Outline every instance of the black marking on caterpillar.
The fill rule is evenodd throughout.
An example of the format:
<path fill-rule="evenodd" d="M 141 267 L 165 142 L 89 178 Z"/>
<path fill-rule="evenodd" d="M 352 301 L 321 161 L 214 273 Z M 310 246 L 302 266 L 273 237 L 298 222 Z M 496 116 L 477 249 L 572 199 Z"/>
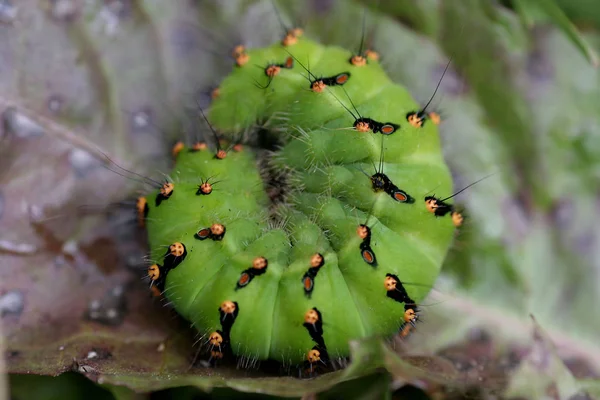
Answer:
<path fill-rule="evenodd" d="M 176 268 L 187 256 L 187 250 L 184 244 L 180 242 L 176 242 L 170 245 L 165 255 L 163 260 L 163 264 L 166 270 L 165 274 L 169 271 Z"/>
<path fill-rule="evenodd" d="M 216 330 L 210 334 L 208 342 L 210 345 L 210 357 L 208 361 L 210 364 L 215 365 L 217 361 L 223 358 L 225 349 L 229 348 L 230 342 L 229 335 L 226 335 L 222 330 Z"/>
<path fill-rule="evenodd" d="M 377 260 L 374 252 L 370 246 L 370 241 L 363 240 L 360 245 L 361 255 L 364 261 L 368 264 L 374 267 L 377 267 Z"/>
<path fill-rule="evenodd" d="M 373 165 L 375 172 L 372 176 L 368 174 L 363 170 L 359 168 L 362 173 L 370 179 L 372 188 L 374 192 L 378 192 L 383 191 L 387 194 L 394 200 L 401 203 L 413 204 L 416 200 L 405 191 L 397 187 L 387 175 L 383 173 L 384 157 L 384 150 L 383 139 L 382 137 L 381 152 L 378 166 Z"/>
<path fill-rule="evenodd" d="M 158 207 L 163 201 L 167 200 L 173 195 L 175 186 L 174 183 L 170 182 L 165 182 L 161 187 L 159 192 L 156 197 L 155 201 L 155 205 Z"/>
<path fill-rule="evenodd" d="M 393 199 L 398 202 L 411 204 L 414 203 L 414 199 L 410 195 L 393 184 L 391 180 L 384 173 L 378 172 L 370 177 L 372 184 L 373 190 L 378 191 L 383 190 L 387 194 Z"/>
<path fill-rule="evenodd" d="M 162 265 L 158 264 L 153 264 L 147 268 L 148 277 L 152 280 L 151 281 L 155 282 L 162 278 L 165 274 L 165 269 Z"/>
<path fill-rule="evenodd" d="M 318 79 L 323 82 L 326 86 L 340 86 L 345 84 L 349 80 L 351 75 L 350 72 L 343 72 L 331 77 L 323 77 Z M 315 82 L 313 80 L 311 83 L 312 88 Z"/>
<path fill-rule="evenodd" d="M 306 328 L 313 341 L 318 345 L 324 348 L 325 346 L 323 335 L 323 321 L 321 313 L 316 307 L 314 307 L 305 313 L 303 326 Z"/>
<path fill-rule="evenodd" d="M 212 227 L 203 228 L 197 231 L 194 235 L 195 238 L 199 240 L 211 239 L 214 241 L 221 241 L 224 237 L 226 233 L 226 228 L 223 224 L 215 223 L 210 226 Z"/>
<path fill-rule="evenodd" d="M 387 175 L 383 173 L 384 159 L 384 147 L 383 138 L 382 138 L 380 159 L 378 167 L 375 167 L 375 173 L 370 178 L 373 190 L 376 192 L 383 190 L 387 194 L 394 200 L 398 202 L 410 204 L 414 203 L 414 198 L 407 193 L 396 186 Z"/>
<path fill-rule="evenodd" d="M 355 120 L 353 125 L 355 129 L 361 132 L 365 132 L 370 130 L 374 133 L 381 133 L 385 135 L 389 135 L 393 133 L 400 128 L 400 125 L 390 122 L 382 123 L 369 118 L 360 117 L 359 113 L 359 118 Z M 357 113 L 359 111 L 355 109 Z"/>
<path fill-rule="evenodd" d="M 152 264 L 147 269 L 147 274 L 151 282 L 151 290 L 158 290 L 158 292 L 155 292 L 155 295 L 160 295 L 164 291 L 166 280 L 166 276 L 169 270 L 169 269 L 159 264 Z"/>
<path fill-rule="evenodd" d="M 219 308 L 220 321 L 223 332 L 228 336 L 235 321 L 239 312 L 239 305 L 236 301 L 225 300 Z"/>
<path fill-rule="evenodd" d="M 312 349 L 307 352 L 306 359 L 304 366 L 305 370 L 309 376 L 311 376 L 319 371 L 319 366 L 326 367 L 330 363 L 330 359 L 326 348 L 318 345 L 314 345 Z"/>
<path fill-rule="evenodd" d="M 319 363 L 325 366 L 329 364 L 329 357 L 323 335 L 323 317 L 320 311 L 315 307 L 314 307 L 305 313 L 303 326 L 306 328 L 311 338 L 316 344 L 313 348 L 308 351 L 306 356 L 305 369 L 311 374 L 312 374 L 317 363 Z"/>
<path fill-rule="evenodd" d="M 267 272 L 268 264 L 268 260 L 264 257 L 257 257 L 253 262 L 253 266 L 243 271 L 240 276 L 236 284 L 236 290 L 246 287 L 254 278 L 255 276 L 259 276 Z"/>
<path fill-rule="evenodd" d="M 165 288 L 167 274 L 178 266 L 187 256 L 187 251 L 185 245 L 180 242 L 176 242 L 170 245 L 163 259 L 163 266 L 157 263 L 150 265 L 147 269 L 147 275 L 151 282 L 151 288 L 153 295 L 157 297 L 161 295 Z"/>
<path fill-rule="evenodd" d="M 403 322 L 400 328 L 401 336 L 406 336 L 411 329 L 406 327 L 407 324 L 413 327 L 415 326 L 418 319 L 418 309 L 416 303 L 410 298 L 398 276 L 393 274 L 387 273 L 384 282 L 384 286 L 386 290 L 386 295 L 395 301 L 404 304 L 404 308 L 405 310 L 403 318 Z"/>
<path fill-rule="evenodd" d="M 274 78 L 280 73 L 281 69 L 292 69 L 294 65 L 294 58 L 289 55 L 283 63 L 279 64 L 273 63 L 269 64 L 264 68 L 264 72 L 268 79 L 267 84 L 263 86 L 256 82 L 256 86 L 261 89 L 267 89 L 271 84 Z"/>
<path fill-rule="evenodd" d="M 452 211 L 453 207 L 451 204 L 445 203 L 443 199 L 439 199 L 434 196 L 426 196 L 424 199 L 428 211 L 432 213 L 438 217 L 442 217 L 446 215 Z"/>
<path fill-rule="evenodd" d="M 456 206 L 445 202 L 474 185 L 495 174 L 495 172 L 483 177 L 468 185 L 462 189 L 447 197 L 442 199 L 438 198 L 434 195 L 424 197 L 426 209 L 437 217 L 443 217 L 450 213 L 453 223 L 456 227 L 460 227 L 464 221 L 464 216 L 461 211 L 460 212 Z"/>
<path fill-rule="evenodd" d="M 362 116 L 356 107 L 346 90 L 342 86 L 342 89 L 346 95 L 354 111 L 350 110 L 333 92 L 329 92 L 348 113 L 354 118 L 353 129 L 359 132 L 367 132 L 380 133 L 384 135 L 391 135 L 401 128 L 399 124 L 391 122 L 380 122 L 370 118 Z"/>
<path fill-rule="evenodd" d="M 309 89 L 316 93 L 320 93 L 324 91 L 327 86 L 341 86 L 347 83 L 350 79 L 351 73 L 347 71 L 341 72 L 335 75 L 328 77 L 321 76 L 317 76 L 311 72 L 309 66 L 307 67 L 302 63 L 290 52 L 286 50 L 291 57 L 309 74 L 305 77 L 309 83 Z"/>
<path fill-rule="evenodd" d="M 377 267 L 377 259 L 375 254 L 370 245 L 371 243 L 371 230 L 367 224 L 367 222 L 364 224 L 360 224 L 357 229 L 357 234 L 362 240 L 359 246 L 361 252 L 361 256 L 366 263 L 373 267 Z"/>
<path fill-rule="evenodd" d="M 226 353 L 231 353 L 231 338 L 230 340 L 231 329 L 236 319 L 239 312 L 239 307 L 238 303 L 230 300 L 224 300 L 221 304 L 218 310 L 220 318 L 221 330 L 217 330 L 211 333 L 209 337 L 210 351 L 210 357 L 208 361 L 213 367 L 219 360 L 223 359 Z"/>
<path fill-rule="evenodd" d="M 384 285 L 387 291 L 387 297 L 399 302 L 406 304 L 414 304 L 414 302 L 408 295 L 405 289 L 400 280 L 397 276 L 393 274 L 387 273 L 385 278 Z"/>
<path fill-rule="evenodd" d="M 415 127 L 420 128 L 424 126 L 425 122 L 429 119 L 438 126 L 441 121 L 439 114 L 435 112 L 431 112 L 427 113 L 428 108 L 436 94 L 447 71 L 450 65 L 451 59 L 446 65 L 441 77 L 436 86 L 434 92 L 426 104 L 423 108 L 417 111 L 412 111 L 406 114 L 406 118 L 409 124 Z"/>
<path fill-rule="evenodd" d="M 322 254 L 316 252 L 311 258 L 311 265 L 307 272 L 303 275 L 302 280 L 304 291 L 306 296 L 310 298 L 312 292 L 314 288 L 315 283 L 315 279 L 320 269 L 324 264 L 325 260 Z"/>

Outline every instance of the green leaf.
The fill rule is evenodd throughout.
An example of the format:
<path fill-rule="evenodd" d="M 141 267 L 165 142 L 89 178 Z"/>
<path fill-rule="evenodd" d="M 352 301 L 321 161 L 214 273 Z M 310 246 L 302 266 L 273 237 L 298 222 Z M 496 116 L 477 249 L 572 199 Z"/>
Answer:
<path fill-rule="evenodd" d="M 513 374 L 513 376 L 505 395 L 512 397 L 540 398 L 551 393 L 556 393 L 559 398 L 570 398 L 582 393 L 581 388 L 564 364 L 557 355 L 554 347 L 550 339 L 534 321 L 534 345 L 531 351 L 521 363 L 518 369 Z"/>
<path fill-rule="evenodd" d="M 11 399 L 16 400 L 45 399 L 43 400 L 78 400 L 83 398 L 91 400 L 114 400 L 110 392 L 92 383 L 92 382 L 80 375 L 75 373 L 66 373 L 57 377 L 26 375 L 10 375 L 10 393 Z"/>
<path fill-rule="evenodd" d="M 579 32 L 573 23 L 554 0 L 540 0 L 536 1 L 518 0 L 514 0 L 514 5 L 519 14 L 527 26 L 531 26 L 535 23 L 540 21 L 549 20 L 558 26 L 561 30 L 580 50 L 592 64 L 595 68 L 600 65 L 600 58 L 597 53 Z"/>

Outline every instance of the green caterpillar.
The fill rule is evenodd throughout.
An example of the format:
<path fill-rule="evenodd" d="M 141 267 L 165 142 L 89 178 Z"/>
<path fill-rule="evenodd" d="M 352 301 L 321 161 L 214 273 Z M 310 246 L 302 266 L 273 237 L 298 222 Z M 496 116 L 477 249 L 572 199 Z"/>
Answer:
<path fill-rule="evenodd" d="M 160 189 L 137 201 L 140 223 L 146 225 L 153 263 L 147 271 L 156 295 L 163 295 L 205 338 L 213 361 L 229 353 L 251 359 L 272 359 L 288 364 L 313 366 L 349 356 L 349 340 L 378 335 L 406 334 L 418 319 L 418 305 L 432 287 L 462 215 L 445 202 L 427 194 L 433 189 L 449 193 L 453 183 L 440 149 L 436 115 L 419 108 L 406 89 L 391 81 L 377 60 L 377 53 L 367 51 L 357 54 L 338 47 L 325 47 L 304 37 L 301 30 L 290 30 L 282 41 L 264 49 L 234 48 L 235 69 L 215 91 L 207 119 L 224 140 L 215 140 L 214 147 L 201 141 L 189 147 L 180 144 L 173 150 L 177 161 L 168 181 Z M 251 132 L 241 145 L 238 132 Z M 251 130 L 259 121 L 263 128 Z"/>

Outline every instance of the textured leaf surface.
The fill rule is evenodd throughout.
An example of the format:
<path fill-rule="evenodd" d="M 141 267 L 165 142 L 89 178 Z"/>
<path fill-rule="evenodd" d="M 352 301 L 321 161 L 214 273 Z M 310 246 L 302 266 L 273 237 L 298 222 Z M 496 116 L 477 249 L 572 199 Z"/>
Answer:
<path fill-rule="evenodd" d="M 193 357 L 193 333 L 169 311 L 149 301 L 136 273 L 129 272 L 124 265 L 140 256 L 134 234 L 126 234 L 113 216 L 108 223 L 95 206 L 124 199 L 135 184 L 99 167 L 104 160 L 100 150 L 121 164 L 140 172 L 167 171 L 167 143 L 189 127 L 170 125 L 194 90 L 216 83 L 228 61 L 215 55 L 216 43 L 239 35 L 258 47 L 274 40 L 280 29 L 268 2 L 228 3 L 220 9 L 212 2 L 201 2 L 202 13 L 182 0 L 167 8 L 162 2 L 87 2 L 85 6 L 39 6 L 39 2 L 21 1 L 13 9 L 3 8 L 0 29 L 1 110 L 5 124 L 0 139 L 0 222 L 2 229 L 0 261 L 5 271 L 0 290 L 3 329 L 6 336 L 9 371 L 53 375 L 72 368 L 98 380 L 146 390 L 189 385 L 201 387 L 228 386 L 239 390 L 299 395 L 307 390 L 306 382 L 270 377 L 267 372 L 236 370 L 234 365 L 215 370 L 188 369 Z M 472 385 L 486 392 L 517 394 L 599 392 L 600 350 L 597 344 L 600 273 L 600 231 L 595 217 L 599 210 L 600 141 L 598 73 L 558 28 L 545 23 L 523 28 L 517 15 L 473 0 L 434 1 L 429 8 L 386 9 L 390 18 L 424 23 L 417 30 L 435 36 L 432 42 L 388 18 L 377 17 L 377 28 L 370 32 L 393 79 L 406 85 L 424 104 L 433 91 L 446 62 L 433 42 L 439 42 L 461 73 L 449 72 L 434 103 L 446 118 L 442 133 L 445 153 L 461 188 L 494 170 L 498 173 L 457 196 L 468 209 L 467 225 L 445 267 L 446 274 L 425 306 L 426 320 L 409 342 L 395 343 L 398 355 L 366 345 L 367 356 L 347 370 L 318 378 L 309 385 L 315 391 L 386 365 L 397 385 L 426 375 L 430 394 L 441 386 L 465 389 Z M 350 35 L 348 26 L 357 26 L 361 14 L 331 2 L 319 2 L 319 11 L 308 12 L 306 29 L 328 42 L 356 48 L 361 34 Z M 598 51 L 599 36 L 592 32 L 585 38 Z"/>

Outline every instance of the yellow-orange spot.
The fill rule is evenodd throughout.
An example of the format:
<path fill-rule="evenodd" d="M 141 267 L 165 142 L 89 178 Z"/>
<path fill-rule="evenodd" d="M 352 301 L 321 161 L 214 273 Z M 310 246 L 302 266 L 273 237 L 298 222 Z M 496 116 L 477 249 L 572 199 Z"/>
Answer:
<path fill-rule="evenodd" d="M 235 46 L 232 51 L 232 56 L 235 58 L 245 53 L 246 51 L 246 50 L 245 46 L 240 44 Z"/>
<path fill-rule="evenodd" d="M 379 53 L 373 50 L 369 49 L 367 49 L 364 53 L 366 57 L 370 60 L 377 61 L 379 61 L 380 57 Z"/>
<path fill-rule="evenodd" d="M 240 67 L 245 65 L 246 64 L 247 64 L 250 59 L 250 55 L 244 52 L 236 56 L 235 57 L 235 61 L 236 65 Z"/>
<path fill-rule="evenodd" d="M 355 55 L 351 57 L 350 61 L 352 65 L 359 67 L 364 66 L 367 64 L 367 59 L 363 56 L 359 55 Z"/>
<path fill-rule="evenodd" d="M 451 218 L 453 223 L 455 227 L 459 227 L 462 226 L 464 219 L 463 215 L 459 212 L 457 211 L 453 211 L 451 214 Z"/>
<path fill-rule="evenodd" d="M 218 88 L 214 88 L 211 93 L 211 97 L 212 99 L 216 99 L 220 94 L 220 88 L 216 87 Z"/>
<path fill-rule="evenodd" d="M 280 73 L 281 67 L 280 67 L 276 65 L 270 65 L 265 68 L 265 73 L 268 77 L 272 78 L 274 77 Z"/>
<path fill-rule="evenodd" d="M 412 329 L 412 325 L 410 324 L 405 324 L 402 328 L 401 333 L 400 331 L 400 336 L 403 337 L 407 337 L 410 333 Z"/>
<path fill-rule="evenodd" d="M 439 125 L 441 122 L 441 117 L 438 113 L 434 112 L 430 112 L 428 115 L 430 119 L 435 125 Z"/>
<path fill-rule="evenodd" d="M 153 297 L 160 297 L 162 294 L 159 288 L 155 286 L 152 286 L 151 289 L 151 293 Z"/>
<path fill-rule="evenodd" d="M 282 40 L 282 45 L 286 47 L 289 46 L 296 44 L 298 40 L 298 37 L 302 35 L 303 31 L 298 28 L 290 30 L 287 34 L 286 34 Z M 300 32 L 299 36 L 298 32 Z"/>
<path fill-rule="evenodd" d="M 232 149 L 233 149 L 234 152 L 239 152 L 243 151 L 243 145 L 238 143 L 239 144 L 235 144 Z"/>
<path fill-rule="evenodd" d="M 397 280 L 390 276 L 387 276 L 384 281 L 384 287 L 385 287 L 387 291 L 396 290 Z"/>
<path fill-rule="evenodd" d="M 206 195 L 210 194 L 212 191 L 212 186 L 209 182 L 205 182 L 198 186 L 201 192 L 202 193 Z"/>
<path fill-rule="evenodd" d="M 182 141 L 178 141 L 173 147 L 172 150 L 172 154 L 175 159 L 184 148 L 185 146 L 183 142 Z"/>
<path fill-rule="evenodd" d="M 319 320 L 318 314 L 314 309 L 310 309 L 305 313 L 304 318 L 305 323 L 307 323 L 313 325 Z"/>
<path fill-rule="evenodd" d="M 293 45 L 297 43 L 297 37 L 291 34 L 287 34 L 282 41 L 282 45 L 287 47 Z"/>
<path fill-rule="evenodd" d="M 192 149 L 194 151 L 199 151 L 206 150 L 207 148 L 207 144 L 203 142 L 197 142 L 193 144 Z"/>
<path fill-rule="evenodd" d="M 185 252 L 185 248 L 183 244 L 179 242 L 175 242 L 169 246 L 169 253 L 174 256 L 178 257 L 183 256 L 184 252 Z"/>
<path fill-rule="evenodd" d="M 224 225 L 217 223 L 215 223 L 211 225 L 210 230 L 213 235 L 218 236 L 223 234 L 225 230 L 225 229 Z"/>
<path fill-rule="evenodd" d="M 416 319 L 416 314 L 414 310 L 412 309 L 407 309 L 404 314 L 404 321 L 407 323 L 414 322 Z"/>
<path fill-rule="evenodd" d="M 226 158 L 227 154 L 227 152 L 225 150 L 221 149 L 219 150 L 218 150 L 215 156 L 216 158 L 221 160 Z"/>
<path fill-rule="evenodd" d="M 355 129 L 359 132 L 368 132 L 371 130 L 369 124 L 366 122 L 360 121 L 362 122 L 358 122 L 355 126 Z"/>
<path fill-rule="evenodd" d="M 308 361 L 312 364 L 316 363 L 316 362 L 320 361 L 320 352 L 314 348 L 307 353 L 307 361 Z"/>
<path fill-rule="evenodd" d="M 148 275 L 149 277 L 152 281 L 156 281 L 160 276 L 160 270 L 158 265 L 156 264 L 152 264 L 154 265 L 149 266 L 147 270 Z"/>
<path fill-rule="evenodd" d="M 223 302 L 222 302 L 220 307 L 221 311 L 227 314 L 231 314 L 235 312 L 236 306 L 234 302 L 227 300 Z"/>
<path fill-rule="evenodd" d="M 439 207 L 437 200 L 432 198 L 430 198 L 425 200 L 426 209 L 431 213 L 435 213 L 435 212 Z"/>
<path fill-rule="evenodd" d="M 211 350 L 211 357 L 215 359 L 221 359 L 223 358 L 223 354 L 222 352 L 217 350 L 213 350 L 212 352 Z"/>
<path fill-rule="evenodd" d="M 139 197 L 136 203 L 136 207 L 138 215 L 138 222 L 139 226 L 144 227 L 145 225 L 145 221 L 146 215 L 148 211 L 148 206 L 147 199 L 144 197 Z"/>
<path fill-rule="evenodd" d="M 318 253 L 315 253 L 311 258 L 310 263 L 312 268 L 317 268 L 323 265 L 324 259 L 322 255 Z"/>
<path fill-rule="evenodd" d="M 302 28 L 293 28 L 288 32 L 290 33 L 297 37 L 301 37 L 302 36 L 304 32 Z"/>
<path fill-rule="evenodd" d="M 218 332 L 214 331 L 216 332 L 212 332 L 209 338 L 209 341 L 211 345 L 216 346 L 221 346 L 219 345 L 223 342 L 223 338 L 222 335 Z"/>
<path fill-rule="evenodd" d="M 171 195 L 174 189 L 174 184 L 170 182 L 166 182 L 168 183 L 163 184 L 161 188 L 160 189 L 160 193 L 163 197 L 167 197 Z"/>
<path fill-rule="evenodd" d="M 359 225 L 357 228 L 356 232 L 358 236 L 362 239 L 368 238 L 367 237 L 369 233 L 369 228 L 365 225 Z"/>
<path fill-rule="evenodd" d="M 326 87 L 325 83 L 321 80 L 320 80 L 312 83 L 311 88 L 312 91 L 317 93 L 321 93 L 325 88 Z"/>
<path fill-rule="evenodd" d="M 268 262 L 266 258 L 264 257 L 256 257 L 253 261 L 253 268 L 259 270 L 266 268 L 268 266 Z"/>
<path fill-rule="evenodd" d="M 417 113 L 411 113 L 411 114 L 407 116 L 407 121 L 413 126 L 418 128 L 422 127 L 423 123 L 423 118 L 420 118 Z"/>

